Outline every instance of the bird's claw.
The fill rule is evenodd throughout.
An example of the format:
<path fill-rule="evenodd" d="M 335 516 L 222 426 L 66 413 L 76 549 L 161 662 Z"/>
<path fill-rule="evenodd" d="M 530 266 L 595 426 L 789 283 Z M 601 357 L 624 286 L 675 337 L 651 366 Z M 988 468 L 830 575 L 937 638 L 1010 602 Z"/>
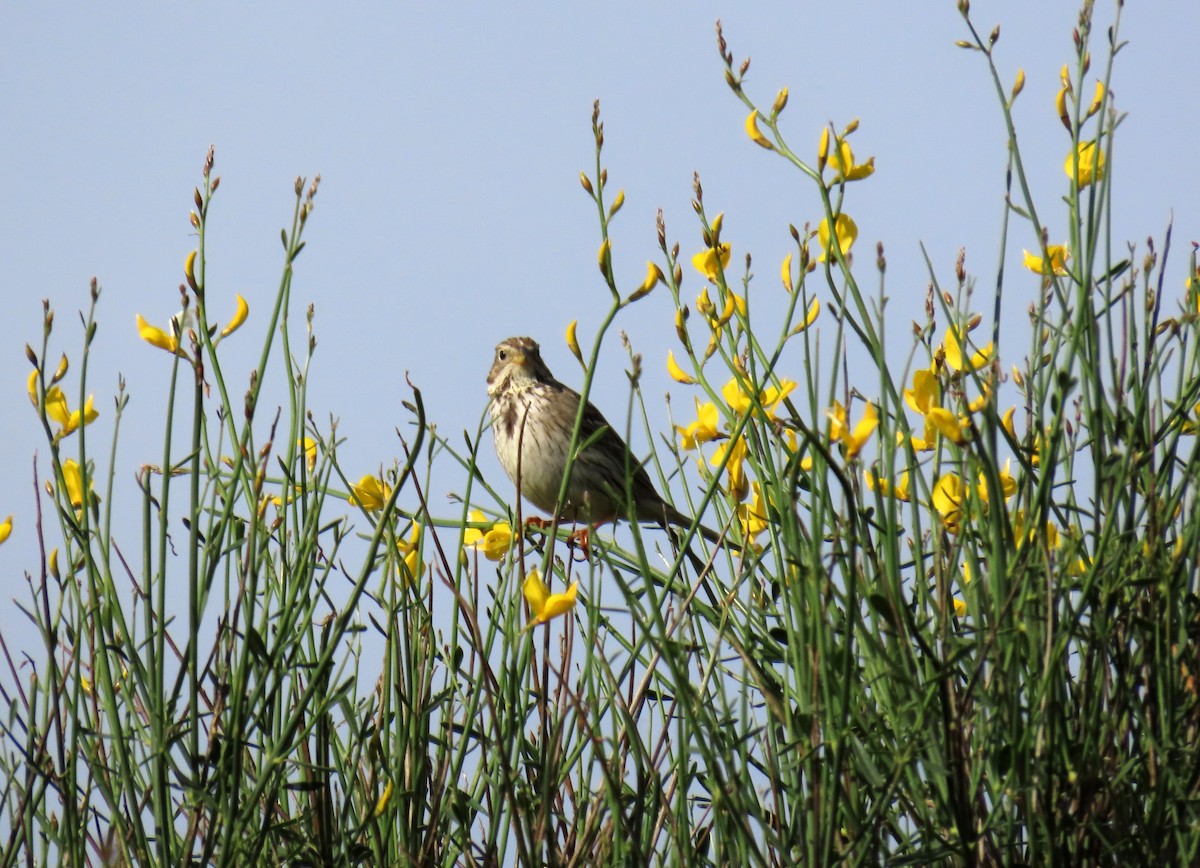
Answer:
<path fill-rule="evenodd" d="M 590 561 L 590 549 L 589 545 L 590 535 L 590 529 L 586 527 L 581 529 L 574 531 L 568 536 L 567 541 L 568 545 L 573 547 L 577 545 L 580 550 L 584 561 Z"/>

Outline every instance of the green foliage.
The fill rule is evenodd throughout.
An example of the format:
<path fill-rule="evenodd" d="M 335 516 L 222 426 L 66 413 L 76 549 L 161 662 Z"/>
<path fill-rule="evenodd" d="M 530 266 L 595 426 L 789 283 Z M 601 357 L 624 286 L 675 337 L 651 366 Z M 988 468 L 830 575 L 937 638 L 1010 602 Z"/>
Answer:
<path fill-rule="evenodd" d="M 1057 106 L 1067 132 L 1067 226 L 1042 224 L 1010 112 L 1024 85 L 1002 86 L 989 37 L 978 35 L 962 3 L 971 48 L 990 70 L 1009 133 L 1010 173 L 1001 250 L 1015 237 L 1035 238 L 1025 274 L 1000 274 L 991 311 L 972 309 L 974 281 L 960 258 L 949 281 L 929 263 L 930 293 L 902 374 L 885 352 L 885 258 L 877 251 L 878 299 L 864 295 L 846 203 L 868 192 L 873 161 L 857 162 L 849 144 L 858 123 L 825 133 L 815 165 L 791 149 L 779 126 L 787 91 L 761 112 L 743 86 L 746 69 L 719 39 L 728 84 L 749 111 L 747 134 L 810 179 L 821 199 L 820 229 L 791 230 L 797 246 L 780 270 L 788 302 L 781 318 L 752 303 L 749 259 L 740 275 L 697 179 L 693 202 L 707 247 L 688 262 L 659 219 L 659 254 L 640 287 L 621 289 L 622 253 L 608 234 L 624 196 L 609 198 L 598 107 L 595 172 L 582 178 L 602 227 L 598 265 L 613 302 L 589 349 L 567 340 L 585 368 L 584 396 L 609 328 L 661 282 L 678 310 L 671 374 L 696 396 L 700 415 L 650 457 L 661 488 L 726 536 L 723 545 L 632 526 L 627 534 L 593 533 L 591 559 L 581 558 L 562 527 L 526 531 L 507 482 L 491 488 L 476 466 L 483 428 L 457 446 L 426 421 L 419 389 L 412 389 L 410 436 L 396 465 L 352 483 L 339 463 L 336 425 L 320 426 L 305 402 L 312 336 L 298 354 L 287 328 L 294 268 L 318 185 L 298 183 L 279 292 L 262 325 L 262 354 L 239 398 L 219 351 L 245 314 L 219 330 L 212 313 L 234 305 L 209 295 L 204 278 L 207 211 L 218 186 L 210 152 L 195 199 L 199 249 L 186 263 L 185 312 L 169 331 L 138 328 L 172 368 L 161 463 L 140 469 L 141 552 L 123 551 L 113 533 L 115 453 L 124 389 L 107 460 L 89 451 L 87 381 L 100 289 L 93 284 L 72 415 L 67 358 L 54 368 L 50 305 L 29 388 L 48 442 L 46 511 L 35 518 L 44 556 L 21 605 L 43 639 L 24 670 L 6 644 L 2 864 L 530 864 L 1195 863 L 1200 853 L 1198 511 L 1199 281 L 1175 298 L 1163 277 L 1170 236 L 1136 260 L 1112 255 L 1108 176 L 1119 119 L 1107 88 L 1121 44 L 1111 28 L 1101 88 L 1082 93 L 1092 60 L 1091 6 L 1085 7 Z M 521 592 L 534 570 L 557 592 L 578 583 L 579 601 L 563 615 L 532 626 Z M 466 471 L 457 515 L 432 515 L 425 495 L 433 462 L 456 462 Z M 1033 280 L 1029 337 L 999 331 L 1002 299 Z M 631 351 L 629 423 L 653 431 L 638 388 L 642 359 Z M 283 392 L 284 411 L 262 418 L 266 384 Z M 798 385 L 782 375 L 798 352 L 809 375 Z M 684 274 L 705 283 L 693 306 L 684 297 Z"/>

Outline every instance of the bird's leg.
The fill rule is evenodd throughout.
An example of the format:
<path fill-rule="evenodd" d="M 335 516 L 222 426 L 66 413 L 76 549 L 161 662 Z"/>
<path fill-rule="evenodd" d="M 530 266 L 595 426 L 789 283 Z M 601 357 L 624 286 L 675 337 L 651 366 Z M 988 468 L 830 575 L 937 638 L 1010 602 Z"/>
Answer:
<path fill-rule="evenodd" d="M 572 547 L 578 545 L 584 561 L 590 560 L 590 547 L 589 549 L 590 529 L 589 525 L 574 531 L 568 536 L 567 541 L 568 545 Z"/>

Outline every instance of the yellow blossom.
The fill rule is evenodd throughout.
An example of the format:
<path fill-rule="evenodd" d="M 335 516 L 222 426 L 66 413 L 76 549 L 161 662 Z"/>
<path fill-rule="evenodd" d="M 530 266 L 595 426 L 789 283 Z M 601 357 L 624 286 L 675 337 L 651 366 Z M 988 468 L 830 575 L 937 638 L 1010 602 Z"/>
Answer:
<path fill-rule="evenodd" d="M 1067 155 L 1064 165 L 1064 169 L 1068 177 L 1077 181 L 1079 189 L 1085 188 L 1097 180 L 1103 179 L 1105 175 L 1105 156 L 1102 148 L 1098 147 L 1097 142 L 1093 140 L 1079 143 L 1075 151 Z M 1076 179 L 1076 161 L 1078 165 L 1078 176 Z"/>
<path fill-rule="evenodd" d="M 711 466 L 718 467 L 724 462 L 727 481 L 727 491 L 735 500 L 740 501 L 746 499 L 749 489 L 743 465 L 746 453 L 746 443 L 744 438 L 740 437 L 735 440 L 722 443 L 718 446 L 710 462 Z M 727 453 L 729 457 L 727 462 L 724 461 Z"/>
<path fill-rule="evenodd" d="M 1022 548 L 1024 544 L 1036 542 L 1036 529 L 1031 526 L 1027 527 L 1027 518 L 1024 510 L 1018 509 L 1011 515 L 1011 519 L 1015 544 L 1018 549 Z M 1048 521 L 1045 524 L 1045 531 L 1047 547 L 1052 550 L 1057 550 L 1061 545 L 1062 541 L 1060 533 L 1056 525 Z"/>
<path fill-rule="evenodd" d="M 731 258 L 731 243 L 722 243 L 716 248 L 709 248 L 696 254 L 692 258 L 693 267 L 709 280 L 716 283 L 718 279 L 718 275 L 727 268 Z M 699 310 L 699 300 L 697 306 Z"/>
<path fill-rule="evenodd" d="M 874 172 L 874 157 L 869 158 L 866 163 L 855 165 L 852 151 L 848 142 L 843 139 L 838 141 L 838 145 L 835 151 L 829 154 L 828 161 L 829 166 L 837 173 L 833 179 L 833 183 L 859 180 L 867 177 Z"/>
<path fill-rule="evenodd" d="M 961 524 L 961 514 L 965 493 L 962 481 L 956 474 L 946 473 L 936 483 L 932 492 L 932 504 L 940 515 L 948 531 L 956 534 Z"/>
<path fill-rule="evenodd" d="M 2 522 L 0 522 L 0 545 L 7 540 L 11 534 L 13 526 L 13 515 L 11 514 Z"/>
<path fill-rule="evenodd" d="M 967 615 L 968 611 L 967 605 L 963 599 L 959 598 L 954 598 L 952 602 L 955 615 L 959 618 L 963 618 Z"/>
<path fill-rule="evenodd" d="M 947 329 L 942 346 L 947 366 L 956 373 L 973 371 L 982 368 L 990 362 L 994 348 L 991 342 L 974 352 L 969 359 L 964 358 L 963 347 L 957 329 L 952 326 Z"/>
<path fill-rule="evenodd" d="M 758 400 L 768 417 L 773 418 L 783 400 L 795 389 L 797 384 L 793 381 L 781 378 L 779 386 L 770 385 L 759 393 Z M 728 404 L 738 415 L 748 414 L 754 405 L 751 395 L 743 391 L 736 377 L 730 379 L 722 389 L 722 394 Z"/>
<path fill-rule="evenodd" d="M 858 237 L 858 227 L 850 216 L 843 213 L 837 215 L 835 223 L 836 231 L 837 247 L 844 258 Z M 827 218 L 822 220 L 818 227 L 818 240 L 822 248 L 822 252 L 816 259 L 820 262 L 824 262 L 832 255 L 831 242 L 831 234 Z"/>
<path fill-rule="evenodd" d="M 903 392 L 905 401 L 912 410 L 922 415 L 928 413 L 931 408 L 937 405 L 939 390 L 939 382 L 935 371 L 931 368 L 914 371 L 912 381 L 912 388 L 906 388 Z"/>
<path fill-rule="evenodd" d="M 697 414 L 697 420 L 689 424 L 686 428 L 675 426 L 675 430 L 681 435 L 683 450 L 693 450 L 700 444 L 713 440 L 720 436 L 717 428 L 719 417 L 717 407 L 711 402 L 701 403 L 700 399 L 695 399 Z"/>
<path fill-rule="evenodd" d="M 568 347 L 572 354 L 582 363 L 582 354 L 577 337 L 577 320 L 572 320 L 567 326 L 565 334 L 565 339 Z"/>
<path fill-rule="evenodd" d="M 773 150 L 774 146 L 762 133 L 758 127 L 758 111 L 755 109 L 750 112 L 746 119 L 745 124 L 746 133 L 755 143 L 768 150 Z"/>
<path fill-rule="evenodd" d="M 552 618 L 565 614 L 574 607 L 577 595 L 578 582 L 573 582 L 565 592 L 552 594 L 541 578 L 538 570 L 534 569 L 528 575 L 523 585 L 523 594 L 530 607 L 533 617 L 528 627 L 546 623 Z"/>
<path fill-rule="evenodd" d="M 403 559 L 403 565 L 399 572 L 401 581 L 406 584 L 413 581 L 421 575 L 423 568 L 420 557 L 420 543 L 421 525 L 413 521 L 409 540 L 398 539 L 396 545 L 398 552 Z"/>
<path fill-rule="evenodd" d="M 155 326 L 149 324 L 141 315 L 137 313 L 136 320 L 139 336 L 148 343 L 172 353 L 178 352 L 179 348 L 178 338 L 174 335 L 170 334 Z"/>
<path fill-rule="evenodd" d="M 820 304 L 819 299 L 814 298 L 806 314 L 804 321 L 792 329 L 788 336 L 796 335 L 810 327 L 818 318 L 820 311 Z"/>
<path fill-rule="evenodd" d="M 892 496 L 899 500 L 907 502 L 910 500 L 910 476 L 908 471 L 904 471 L 899 481 L 894 487 L 888 479 L 878 478 L 874 472 L 868 469 L 864 471 L 864 477 L 868 490 L 877 491 L 884 496 Z"/>
<path fill-rule="evenodd" d="M 68 499 L 72 506 L 77 510 L 81 509 L 84 503 L 85 495 L 83 488 L 82 475 L 80 467 L 74 459 L 68 459 L 62 463 L 62 474 Z M 90 501 L 94 495 L 92 493 L 93 480 L 89 476 L 88 483 L 87 499 Z"/>
<path fill-rule="evenodd" d="M 1012 406 L 1004 414 L 1001 420 L 1002 426 L 1014 440 L 1016 438 L 1014 423 L 1014 419 L 1016 407 Z"/>
<path fill-rule="evenodd" d="M 198 254 L 198 250 L 194 249 L 189 253 L 185 259 L 185 276 L 188 283 L 191 288 L 196 289 L 197 287 L 194 270 L 194 265 Z"/>
<path fill-rule="evenodd" d="M 307 468 L 310 473 L 315 469 L 317 458 L 317 442 L 310 437 L 306 436 L 297 441 L 297 446 L 303 450 Z"/>
<path fill-rule="evenodd" d="M 781 267 L 781 279 L 785 288 L 788 292 L 792 292 L 793 286 L 791 275 L 791 269 L 792 255 L 788 252 L 783 261 Z"/>
<path fill-rule="evenodd" d="M 649 294 L 659 282 L 664 280 L 663 274 L 658 265 L 651 261 L 647 261 L 647 273 L 643 283 L 636 288 L 631 294 L 628 300 L 630 302 L 635 301 Z"/>
<path fill-rule="evenodd" d="M 1087 117 L 1090 117 L 1099 111 L 1105 96 L 1106 90 L 1104 85 L 1099 79 L 1096 82 L 1093 100 L 1087 112 Z"/>
<path fill-rule="evenodd" d="M 741 531 L 741 539 L 752 541 L 769 527 L 767 503 L 761 491 L 761 484 L 755 480 L 751 485 L 753 493 L 753 497 L 750 504 L 739 504 L 736 511 Z"/>
<path fill-rule="evenodd" d="M 249 309 L 247 303 L 241 294 L 237 294 L 236 299 L 236 308 L 234 316 L 220 333 L 221 338 L 227 337 L 237 330 L 245 321 L 248 315 Z"/>
<path fill-rule="evenodd" d="M 463 542 L 465 548 L 474 548 L 479 551 L 489 560 L 495 562 L 502 561 L 508 552 L 514 535 L 511 527 L 508 523 L 500 521 L 495 523 L 485 532 L 475 528 L 469 528 L 464 531 Z M 480 523 L 487 520 L 481 511 L 473 510 L 469 516 L 471 522 Z"/>
<path fill-rule="evenodd" d="M 394 790 L 394 783 L 390 778 L 386 784 L 384 789 L 375 806 L 373 814 L 374 818 L 379 818 L 385 811 L 389 803 Z"/>
<path fill-rule="evenodd" d="M 961 419 L 949 410 L 941 407 L 932 407 L 925 416 L 926 428 L 932 428 L 955 444 L 961 445 L 966 440 L 965 433 L 969 428 L 969 420 L 964 418 Z"/>
<path fill-rule="evenodd" d="M 360 506 L 369 512 L 381 510 L 391 495 L 391 487 L 386 483 L 382 483 L 378 477 L 368 474 L 362 477 L 358 483 L 351 485 L 351 494 L 348 498 L 349 504 Z"/>
<path fill-rule="evenodd" d="M 667 369 L 670 376 L 676 381 L 682 384 L 689 385 L 696 384 L 698 381 L 683 370 L 676 361 L 673 352 L 669 350 L 667 362 Z"/>
<path fill-rule="evenodd" d="M 1011 458 L 1006 461 L 1004 469 L 997 474 L 1004 500 L 1010 497 L 1016 492 L 1017 484 L 1010 472 Z M 977 492 L 980 499 L 985 504 L 989 502 L 989 496 L 987 482 L 985 474 L 980 472 L 978 477 Z"/>
<path fill-rule="evenodd" d="M 1046 259 L 1036 255 L 1027 250 L 1023 250 L 1024 258 L 1024 267 L 1033 272 L 1044 276 L 1065 276 L 1067 272 L 1066 263 L 1070 257 L 1069 248 L 1065 245 L 1048 245 L 1046 249 L 1047 255 Z"/>
<path fill-rule="evenodd" d="M 846 409 L 836 400 L 833 407 L 827 413 L 831 421 L 830 434 L 832 441 L 841 443 L 846 460 L 851 461 L 856 458 L 879 424 L 877 411 L 874 405 L 868 401 L 861 420 L 851 429 L 848 421 Z"/>

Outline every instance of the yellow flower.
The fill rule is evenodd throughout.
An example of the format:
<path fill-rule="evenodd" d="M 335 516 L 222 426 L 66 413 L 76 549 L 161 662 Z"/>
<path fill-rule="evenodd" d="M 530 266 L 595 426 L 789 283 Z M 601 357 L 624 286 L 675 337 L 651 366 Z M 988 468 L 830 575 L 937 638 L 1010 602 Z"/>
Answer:
<path fill-rule="evenodd" d="M 774 146 L 762 133 L 759 129 L 757 124 L 758 112 L 756 109 L 750 112 L 746 119 L 745 124 L 746 133 L 755 143 L 768 150 L 773 150 Z"/>
<path fill-rule="evenodd" d="M 568 348 L 577 359 L 582 363 L 582 355 L 577 336 L 577 320 L 572 320 L 567 326 L 565 334 L 565 338 Z"/>
<path fill-rule="evenodd" d="M 317 457 L 317 445 L 316 441 L 309 437 L 305 436 L 297 441 L 297 446 L 303 450 L 308 471 L 311 473 L 315 468 Z"/>
<path fill-rule="evenodd" d="M 474 548 L 479 551 L 489 560 L 495 562 L 502 561 L 509 550 L 514 534 L 509 524 L 505 522 L 496 522 L 485 532 L 475 528 L 469 528 L 464 531 L 463 542 L 465 548 Z M 481 511 L 473 510 L 469 516 L 472 522 L 480 523 L 487 520 Z"/>
<path fill-rule="evenodd" d="M 831 421 L 830 434 L 832 441 L 841 443 L 847 461 L 852 461 L 859 453 L 879 424 L 877 412 L 873 404 L 868 402 L 861 420 L 851 429 L 848 421 L 846 409 L 836 400 L 833 407 L 827 413 Z"/>
<path fill-rule="evenodd" d="M 1002 493 L 1005 499 L 1011 497 L 1016 491 L 1016 481 L 1010 474 L 1011 458 L 1006 461 L 1005 467 L 998 475 Z M 985 474 L 980 472 L 977 487 L 977 492 L 980 499 L 985 504 L 989 502 L 988 488 Z"/>
<path fill-rule="evenodd" d="M 248 315 L 249 309 L 247 303 L 241 294 L 237 294 L 236 299 L 236 310 L 234 316 L 220 333 L 220 338 L 227 337 L 238 329 L 245 321 Z"/>
<path fill-rule="evenodd" d="M 391 495 L 391 487 L 386 483 L 382 483 L 378 477 L 369 474 L 363 476 L 358 483 L 351 485 L 351 494 L 348 498 L 349 504 L 360 506 L 369 512 L 381 510 Z"/>
<path fill-rule="evenodd" d="M 768 416 L 773 418 L 783 400 L 795 389 L 797 384 L 793 381 L 781 378 L 779 386 L 769 386 L 761 391 L 758 396 L 759 402 Z M 752 397 L 747 393 L 743 391 L 736 377 L 729 380 L 722 390 L 722 394 L 728 404 L 737 414 L 742 415 L 749 413 L 754 405 Z"/>
<path fill-rule="evenodd" d="M 61 426 L 55 435 L 55 440 L 60 439 L 72 433 L 80 427 L 91 424 L 99 415 L 95 409 L 93 396 L 89 395 L 82 410 L 70 411 L 65 394 L 59 386 L 51 385 L 45 392 L 45 409 L 47 418 Z M 31 373 L 27 383 L 28 394 L 34 406 L 38 408 L 37 384 L 38 372 L 35 368 Z"/>
<path fill-rule="evenodd" d="M 636 288 L 631 294 L 628 300 L 630 302 L 635 301 L 649 294 L 659 282 L 664 280 L 663 272 L 653 261 L 647 261 L 647 273 L 643 283 Z"/>
<path fill-rule="evenodd" d="M 374 818 L 379 818 L 385 811 L 391 799 L 394 789 L 394 783 L 390 778 L 386 784 L 384 789 L 375 806 L 373 814 Z"/>
<path fill-rule="evenodd" d="M 1065 162 L 1064 169 L 1068 177 L 1076 181 L 1080 189 L 1085 188 L 1097 180 L 1103 179 L 1105 175 L 1105 156 L 1102 148 L 1098 147 L 1097 141 L 1079 142 L 1076 150 L 1068 155 Z M 1078 164 L 1078 176 L 1076 179 L 1076 160 Z"/>
<path fill-rule="evenodd" d="M 546 623 L 552 618 L 565 614 L 573 608 L 576 601 L 578 582 L 573 582 L 565 592 L 552 594 L 541 578 L 538 570 L 534 569 L 528 575 L 523 585 L 523 593 L 530 607 L 533 617 L 528 627 Z"/>
<path fill-rule="evenodd" d="M 934 407 L 929 410 L 925 417 L 927 428 L 932 428 L 956 444 L 961 445 L 965 440 L 965 432 L 969 427 L 969 420 L 956 417 L 954 413 L 944 408 Z"/>
<path fill-rule="evenodd" d="M 968 360 L 964 358 L 962 345 L 957 330 L 952 326 L 947 329 L 942 346 L 946 363 L 950 369 L 956 373 L 973 371 L 983 367 L 989 363 L 994 349 L 991 342 L 974 352 Z"/>
<path fill-rule="evenodd" d="M 728 266 L 731 256 L 731 244 L 722 242 L 717 248 L 709 248 L 692 256 L 692 265 L 710 281 L 717 283 L 719 273 L 723 272 Z M 700 309 L 699 300 L 696 307 Z"/>
<path fill-rule="evenodd" d="M 727 441 L 719 445 L 710 461 L 711 466 L 718 467 L 724 462 L 727 452 L 729 457 L 725 467 L 727 478 L 727 491 L 735 500 L 740 501 L 745 499 L 749 490 L 743 464 L 746 453 L 746 443 L 744 438 L 740 437 L 733 441 Z"/>
<path fill-rule="evenodd" d="M 676 381 L 683 384 L 688 385 L 696 384 L 698 381 L 689 375 L 680 367 L 676 361 L 672 351 L 668 351 L 667 367 L 669 375 Z"/>
<path fill-rule="evenodd" d="M 401 581 L 406 584 L 413 581 L 419 577 L 423 571 L 420 555 L 420 543 L 421 525 L 414 520 L 409 540 L 398 539 L 396 544 L 397 550 L 403 559 L 403 568 L 399 571 Z"/>
<path fill-rule="evenodd" d="M 788 336 L 793 336 L 809 328 L 818 318 L 820 311 L 820 304 L 819 299 L 814 298 L 806 314 L 804 321 L 793 328 Z"/>
<path fill-rule="evenodd" d="M 82 474 L 78 463 L 72 459 L 68 459 L 62 463 L 62 473 L 68 499 L 72 506 L 78 510 L 83 506 L 85 498 L 82 481 Z M 93 498 L 92 492 L 93 480 L 89 477 L 88 482 L 87 500 Z"/>
<path fill-rule="evenodd" d="M 699 444 L 715 440 L 719 435 L 717 427 L 719 419 L 718 409 L 712 402 L 701 403 L 699 399 L 695 399 L 697 414 L 697 420 L 691 423 L 685 428 L 675 425 L 675 429 L 681 436 L 683 450 L 694 450 Z"/>
<path fill-rule="evenodd" d="M 752 483 L 753 496 L 751 504 L 739 504 L 736 511 L 740 526 L 742 540 L 748 540 L 752 541 L 769 527 L 767 504 L 762 494 L 760 483 L 756 481 Z"/>
<path fill-rule="evenodd" d="M 904 398 L 910 408 L 923 416 L 928 413 L 931 408 L 937 406 L 939 387 L 939 382 L 935 371 L 931 368 L 914 371 L 912 389 L 904 389 Z"/>
<path fill-rule="evenodd" d="M 962 508 L 965 494 L 962 480 L 956 475 L 952 473 L 946 473 L 936 483 L 932 492 L 932 504 L 940 515 L 948 531 L 956 534 L 960 526 Z"/>
<path fill-rule="evenodd" d="M 1017 509 L 1011 516 L 1015 544 L 1018 549 L 1022 548 L 1024 544 L 1034 542 L 1036 534 L 1035 528 L 1026 526 L 1026 516 L 1024 510 Z M 1048 521 L 1045 525 L 1047 547 L 1053 550 L 1060 548 L 1062 540 L 1058 529 L 1053 523 Z"/>
<path fill-rule="evenodd" d="M 877 491 L 884 496 L 892 496 L 899 500 L 907 502 L 910 500 L 910 477 L 908 471 L 904 471 L 899 482 L 894 487 L 889 480 L 878 478 L 874 472 L 868 469 L 864 471 L 864 477 L 868 490 Z"/>
<path fill-rule="evenodd" d="M 1016 407 L 1012 406 L 1004 414 L 1001 421 L 1003 427 L 1014 440 L 1016 439 L 1014 422 L 1014 418 Z"/>
<path fill-rule="evenodd" d="M 1069 248 L 1065 245 L 1048 245 L 1046 251 L 1048 255 L 1045 259 L 1026 250 L 1023 251 L 1024 257 L 1024 267 L 1033 272 L 1045 276 L 1057 275 L 1064 277 L 1067 273 L 1066 263 L 1070 257 Z"/>
<path fill-rule="evenodd" d="M 966 602 L 960 598 L 954 598 L 952 602 L 955 615 L 960 618 L 964 618 L 967 614 L 968 611 Z"/>
<path fill-rule="evenodd" d="M 856 181 L 867 177 L 874 172 L 874 157 L 869 158 L 866 163 L 856 165 L 849 143 L 843 139 L 839 139 L 837 149 L 828 155 L 828 165 L 837 173 L 833 179 L 832 183 L 837 183 L 841 181 Z"/>
<path fill-rule="evenodd" d="M 177 336 L 168 334 L 157 327 L 149 324 L 141 315 L 137 313 L 136 320 L 139 336 L 148 343 L 172 353 L 178 352 L 179 348 Z"/>
<path fill-rule="evenodd" d="M 837 215 L 835 223 L 835 231 L 838 249 L 844 258 L 847 254 L 858 236 L 858 229 L 854 221 L 846 214 L 842 213 Z M 818 240 L 822 248 L 822 253 L 817 257 L 817 262 L 825 262 L 832 252 L 830 230 L 827 218 L 822 220 L 818 227 Z"/>
<path fill-rule="evenodd" d="M 0 522 L 0 544 L 4 543 L 11 535 L 13 524 L 13 515 L 11 514 L 2 522 Z"/>
<path fill-rule="evenodd" d="M 1090 117 L 1100 110 L 1103 101 L 1106 93 L 1105 85 L 1100 80 L 1096 80 L 1096 82 L 1093 100 L 1087 112 L 1087 117 Z"/>

